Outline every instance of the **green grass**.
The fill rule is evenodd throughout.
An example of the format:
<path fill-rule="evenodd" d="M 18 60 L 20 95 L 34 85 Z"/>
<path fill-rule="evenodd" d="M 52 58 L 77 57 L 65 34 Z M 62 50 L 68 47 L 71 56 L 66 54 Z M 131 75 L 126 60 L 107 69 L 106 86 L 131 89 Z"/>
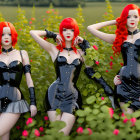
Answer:
<path fill-rule="evenodd" d="M 104 2 L 92 2 L 94 3 L 88 2 L 90 3 L 86 3 L 86 7 L 83 8 L 83 14 L 85 21 L 85 26 L 87 26 L 91 24 L 96 23 L 96 21 L 100 22 L 102 19 L 102 15 L 105 13 L 106 9 L 106 3 Z M 17 14 L 17 7 L 12 7 L 0 6 L 0 11 L 5 19 L 8 21 L 13 22 L 15 21 Z M 67 17 L 71 17 L 75 18 L 77 13 L 76 8 L 55 8 L 58 9 L 60 16 L 61 14 L 64 18 Z M 113 11 L 115 18 L 119 16 L 122 10 L 128 3 L 120 2 L 118 3 L 111 3 Z M 38 21 L 39 22 L 41 22 L 43 18 L 46 14 L 46 12 L 48 9 L 48 7 L 36 7 L 35 14 Z M 29 20 L 31 18 L 32 14 L 32 7 L 21 7 L 22 9 L 26 11 L 26 16 Z M 140 6 L 140 3 L 135 3 L 139 6 Z"/>

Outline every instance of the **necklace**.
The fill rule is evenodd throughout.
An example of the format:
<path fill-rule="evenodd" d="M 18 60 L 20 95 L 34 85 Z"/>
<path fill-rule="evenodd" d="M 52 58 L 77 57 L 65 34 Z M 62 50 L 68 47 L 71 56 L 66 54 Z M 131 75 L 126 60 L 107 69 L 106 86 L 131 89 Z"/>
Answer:
<path fill-rule="evenodd" d="M 70 56 L 69 50 L 70 51 L 74 50 L 71 48 L 70 48 L 63 48 L 68 51 L 68 56 Z"/>
<path fill-rule="evenodd" d="M 133 35 L 137 34 L 139 31 L 139 29 L 136 29 L 136 30 L 132 32 L 128 30 L 128 35 L 132 35 L 131 36 L 133 39 Z"/>
<path fill-rule="evenodd" d="M 8 53 L 12 51 L 13 49 L 13 47 L 12 47 L 8 49 L 6 49 L 2 48 L 2 52 L 3 54 L 7 54 L 8 56 Z"/>

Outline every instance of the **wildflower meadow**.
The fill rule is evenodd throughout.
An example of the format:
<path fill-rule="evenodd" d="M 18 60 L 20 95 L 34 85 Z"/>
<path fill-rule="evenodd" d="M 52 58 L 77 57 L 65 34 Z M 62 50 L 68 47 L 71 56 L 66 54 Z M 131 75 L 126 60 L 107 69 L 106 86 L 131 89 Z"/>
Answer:
<path fill-rule="evenodd" d="M 83 104 L 83 109 L 76 111 L 76 121 L 71 133 L 69 136 L 64 136 L 64 134 L 58 131 L 65 126 L 65 123 L 58 121 L 54 122 L 50 122 L 44 108 L 44 102 L 45 96 L 47 89 L 50 85 L 56 78 L 54 67 L 50 57 L 47 52 L 42 49 L 32 38 L 29 33 L 30 30 L 42 30 L 47 29 L 54 32 L 59 32 L 59 25 L 64 16 L 60 15 L 58 10 L 54 8 L 51 4 L 50 7 L 46 12 L 45 15 L 42 19 L 41 23 L 36 19 L 35 14 L 35 6 L 32 10 L 32 15 L 30 19 L 26 19 L 25 12 L 21 7 L 18 7 L 18 13 L 16 18 L 13 23 L 18 33 L 18 42 L 16 48 L 27 51 L 29 55 L 32 68 L 32 76 L 34 83 L 37 101 L 38 114 L 33 118 L 31 118 L 29 113 L 22 115 L 11 132 L 11 140 L 21 140 L 25 139 L 30 140 L 84 140 L 136 140 L 140 139 L 140 122 L 139 118 L 140 114 L 140 110 L 130 115 L 122 113 L 119 108 L 113 109 L 111 103 L 109 99 L 104 92 L 103 88 L 95 82 L 87 78 L 84 72 L 85 66 L 84 64 L 78 80 L 77 86 L 81 92 L 82 96 Z M 84 18 L 82 9 L 79 4 L 75 18 L 77 20 L 80 30 L 80 36 L 84 38 L 90 42 L 91 48 L 87 49 L 87 54 L 85 57 L 85 61 L 86 65 L 93 67 L 96 72 L 95 77 L 99 77 L 102 75 L 103 77 L 114 90 L 113 78 L 116 74 L 123 65 L 121 55 L 117 56 L 113 56 L 112 46 L 109 44 L 95 37 L 91 34 L 87 32 L 86 27 L 82 25 L 86 22 Z M 101 17 L 102 21 L 113 20 L 114 16 L 112 10 L 111 3 L 107 0 L 106 1 L 106 11 Z M 21 89 L 23 93 L 26 100 L 29 101 L 29 95 L 28 90 L 25 79 L 24 75 L 21 84 Z M 114 33 L 116 28 L 115 26 L 111 26 L 102 29 L 102 31 L 110 33 Z M 2 12 L 0 15 L 0 21 L 5 21 Z M 55 43 L 52 39 L 48 39 L 50 42 Z M 58 115 L 61 110 L 57 110 Z"/>

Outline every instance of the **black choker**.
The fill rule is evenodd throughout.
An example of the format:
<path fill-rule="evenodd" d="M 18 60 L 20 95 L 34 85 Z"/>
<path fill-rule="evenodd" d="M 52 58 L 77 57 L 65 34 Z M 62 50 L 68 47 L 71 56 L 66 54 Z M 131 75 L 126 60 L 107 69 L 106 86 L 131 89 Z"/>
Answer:
<path fill-rule="evenodd" d="M 12 47 L 8 49 L 6 49 L 2 48 L 2 52 L 7 53 L 12 51 L 13 49 L 13 47 Z"/>
<path fill-rule="evenodd" d="M 132 32 L 128 30 L 128 35 L 134 35 L 138 33 L 139 31 L 139 29 L 136 29 L 136 30 Z"/>
<path fill-rule="evenodd" d="M 70 48 L 62 48 L 68 51 L 72 51 L 74 49 Z"/>

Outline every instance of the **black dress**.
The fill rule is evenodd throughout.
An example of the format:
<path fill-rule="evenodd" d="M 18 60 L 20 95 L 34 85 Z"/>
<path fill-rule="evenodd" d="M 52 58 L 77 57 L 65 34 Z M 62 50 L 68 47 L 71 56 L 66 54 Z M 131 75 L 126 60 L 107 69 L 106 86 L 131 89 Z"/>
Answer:
<path fill-rule="evenodd" d="M 7 66 L 4 62 L 0 61 L 0 112 L 6 112 L 17 113 L 21 113 L 28 112 L 29 110 L 29 106 L 27 102 L 24 99 L 19 87 L 21 82 L 22 76 L 24 69 L 26 66 L 26 64 L 24 68 L 22 62 L 16 60 L 14 61 L 13 61 L 8 65 Z"/>
<path fill-rule="evenodd" d="M 75 110 L 81 108 L 82 104 L 81 94 L 80 93 L 76 86 L 76 83 L 79 76 L 81 70 L 82 64 L 81 60 L 78 58 L 74 59 L 72 63 L 70 64 L 68 64 L 67 59 L 63 56 L 59 56 L 59 53 L 58 56 L 55 61 L 54 63 L 57 77 L 56 81 L 54 81 L 48 89 L 46 96 L 46 103 L 47 111 L 53 111 L 60 108 L 61 112 L 65 112 L 73 114 Z"/>
<path fill-rule="evenodd" d="M 117 95 L 121 102 L 123 102 L 128 103 L 126 102 L 131 101 L 131 103 L 129 107 L 130 108 L 134 110 L 140 109 L 140 39 L 137 39 L 134 44 L 129 42 L 124 42 L 121 49 L 123 59 L 124 63 L 124 65 L 121 69 L 119 73 L 120 77 L 122 83 L 119 85 L 117 85 Z"/>

